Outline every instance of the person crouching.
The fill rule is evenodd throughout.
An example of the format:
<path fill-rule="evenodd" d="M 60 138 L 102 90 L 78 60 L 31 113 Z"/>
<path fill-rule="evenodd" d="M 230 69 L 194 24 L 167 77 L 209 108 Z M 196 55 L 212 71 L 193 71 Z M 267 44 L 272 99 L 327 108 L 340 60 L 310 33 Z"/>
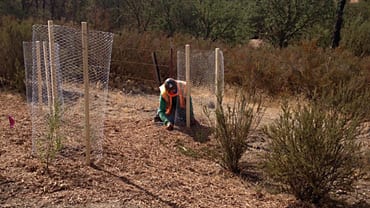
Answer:
<path fill-rule="evenodd" d="M 155 121 L 161 121 L 164 125 L 167 130 L 173 130 L 175 122 L 177 126 L 186 126 L 186 81 L 176 80 L 172 78 L 167 78 L 163 84 L 159 87 L 160 91 L 159 105 L 155 119 Z M 194 118 L 193 108 L 192 104 L 192 100 L 190 97 L 190 113 L 191 125 L 194 125 L 196 122 Z"/>

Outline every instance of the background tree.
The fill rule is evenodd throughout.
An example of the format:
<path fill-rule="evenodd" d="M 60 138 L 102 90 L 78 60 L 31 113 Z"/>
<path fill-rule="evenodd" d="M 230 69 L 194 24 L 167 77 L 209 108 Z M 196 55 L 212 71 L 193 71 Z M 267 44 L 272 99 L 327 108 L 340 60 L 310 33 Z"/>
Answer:
<path fill-rule="evenodd" d="M 218 40 L 222 40 L 231 43 L 242 41 L 247 36 L 246 27 L 246 23 L 248 12 L 246 12 L 246 4 L 244 4 L 242 0 L 234 1 L 225 1 L 227 0 L 215 1 L 208 0 L 202 1 L 197 0 L 187 1 L 168 1 L 160 0 L 157 6 L 155 27 L 165 31 L 171 36 L 176 32 L 186 33 L 196 37 L 200 37 L 204 39 L 209 39 L 213 41 Z"/>
<path fill-rule="evenodd" d="M 264 33 L 263 28 L 264 19 L 263 8 L 261 4 L 262 3 L 261 0 L 255 0 L 254 2 L 248 3 L 248 1 L 243 4 L 249 4 L 248 5 L 249 9 L 248 11 L 249 15 L 247 22 L 248 24 L 249 30 L 252 36 L 251 38 L 260 38 L 262 37 Z"/>
<path fill-rule="evenodd" d="M 0 1 L 0 14 L 3 15 L 9 15 L 16 16 L 20 18 L 23 18 L 25 15 L 26 17 L 26 11 L 23 10 L 24 6 L 24 4 L 22 4 L 20 0 L 4 0 Z"/>
<path fill-rule="evenodd" d="M 295 82 L 300 84 L 302 80 L 292 75 L 296 81 L 276 78 L 273 74 L 285 72 L 287 67 L 295 72 L 306 72 L 309 89 L 316 86 L 315 82 L 311 82 L 312 73 L 317 71 L 316 67 L 324 69 L 320 57 L 307 59 L 313 65 L 305 64 L 299 67 L 295 59 L 285 61 L 293 64 L 286 64 L 282 67 L 276 67 L 279 63 L 271 62 L 269 67 L 264 67 L 258 63 L 254 66 L 250 62 L 242 63 L 246 58 L 243 44 L 251 38 L 260 38 L 278 47 L 285 47 L 293 43 L 299 43 L 305 49 L 309 49 L 315 52 L 305 51 L 317 57 L 316 47 L 331 47 L 337 1 L 301 0 L 223 0 L 216 1 L 206 0 L 79 0 L 58 1 L 54 0 L 1 0 L 0 5 L 0 16 L 5 18 L 0 25 L 4 37 L 12 37 L 13 42 L 29 41 L 30 39 L 21 39 L 16 30 L 18 22 L 28 21 L 29 24 L 44 24 L 50 19 L 54 19 L 56 24 L 74 24 L 78 26 L 80 21 L 87 21 L 92 29 L 123 34 L 126 39 L 130 39 L 132 43 L 141 42 L 143 37 L 149 43 L 144 46 L 158 47 L 150 44 L 151 38 L 159 38 L 157 31 L 166 33 L 167 37 L 176 36 L 174 47 L 197 40 L 198 43 L 214 44 L 207 40 L 218 41 L 218 45 L 229 51 L 225 55 L 225 59 L 232 60 L 227 68 L 231 72 L 237 68 L 242 73 L 253 71 L 261 82 L 261 87 L 276 92 L 280 89 L 297 89 Z M 345 19 L 341 34 L 341 46 L 350 50 L 360 57 L 370 54 L 370 42 L 368 32 L 370 28 L 369 14 L 370 6 L 370 1 L 363 0 L 356 4 L 347 4 L 344 11 Z M 0 64 L 5 69 L 0 69 L 0 79 L 7 80 L 11 78 L 17 70 L 16 67 L 23 66 L 21 58 L 18 65 L 13 63 L 7 57 L 6 64 Z M 12 44 L 3 44 L 1 54 L 7 54 L 14 49 Z M 161 47 L 168 47 L 168 40 L 161 38 Z M 239 83 L 239 72 L 232 76 Z M 347 69 L 346 65 L 338 65 L 339 69 Z M 236 44 L 241 44 L 240 50 L 235 49 Z M 269 85 L 264 84 L 266 79 L 271 80 Z M 28 36 L 32 35 L 32 29 L 28 29 Z M 135 58 L 137 62 L 143 62 L 141 58 Z M 271 53 L 270 48 L 263 57 Z M 137 57 L 132 53 L 129 57 Z M 139 37 L 135 31 L 140 31 Z M 316 77 L 322 77 L 318 72 Z M 255 49 L 251 54 L 256 55 Z M 283 80 L 285 85 L 278 82 Z M 230 53 L 234 48 L 236 52 Z M 271 60 L 276 60 L 275 56 Z M 364 68 L 369 68 L 364 64 Z"/>
<path fill-rule="evenodd" d="M 272 44 L 282 48 L 288 46 L 289 42 L 294 39 L 300 37 L 311 28 L 314 24 L 322 22 L 325 15 L 334 5 L 334 1 L 308 0 L 260 0 L 260 4 L 257 4 L 259 12 L 264 15 L 263 18 L 263 31 L 263 38 L 268 39 Z"/>
<path fill-rule="evenodd" d="M 194 11 L 196 15 L 197 34 L 194 35 L 203 37 L 205 39 L 209 39 L 213 40 L 221 39 L 229 41 L 236 41 L 240 39 L 240 35 L 244 36 L 243 32 L 243 28 L 246 21 L 244 8 L 240 1 L 232 1 L 222 0 L 218 1 L 208 0 L 204 0 L 202 1 L 194 1 Z"/>
<path fill-rule="evenodd" d="M 181 31 L 182 19 L 186 19 L 190 16 L 192 15 L 191 10 L 190 8 L 185 6 L 188 4 L 183 4 L 182 1 L 174 0 L 159 0 L 158 5 L 157 3 L 156 21 L 156 25 L 155 27 L 166 32 L 171 38 L 177 31 Z M 186 15 L 188 16 L 183 16 Z"/>
<path fill-rule="evenodd" d="M 340 34 L 343 23 L 343 13 L 346 2 L 346 0 L 340 0 L 339 2 L 338 0 L 338 5 L 336 21 L 334 30 L 333 35 L 332 48 L 335 48 L 339 46 L 340 38 L 341 40 Z"/>
<path fill-rule="evenodd" d="M 122 12 L 124 12 L 128 14 L 127 18 L 129 19 L 135 29 L 140 32 L 145 31 L 147 31 L 154 20 L 153 18 L 155 17 L 154 9 L 157 2 L 154 0 L 124 0 L 123 3 L 123 7 L 124 5 Z"/>

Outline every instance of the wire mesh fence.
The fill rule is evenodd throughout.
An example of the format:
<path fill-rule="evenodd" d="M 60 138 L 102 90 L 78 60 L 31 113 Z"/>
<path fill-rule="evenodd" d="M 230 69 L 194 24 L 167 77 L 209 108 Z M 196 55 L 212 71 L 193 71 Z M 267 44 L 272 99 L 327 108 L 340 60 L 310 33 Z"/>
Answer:
<path fill-rule="evenodd" d="M 83 55 L 82 33 L 81 29 L 74 28 L 56 25 L 34 25 L 32 29 L 33 37 L 32 42 L 23 42 L 25 59 L 27 99 L 31 109 L 32 121 L 32 135 L 33 153 L 39 155 L 48 150 L 47 149 L 48 142 L 46 141 L 50 132 L 50 116 L 55 114 L 56 109 L 59 109 L 61 116 L 60 129 L 59 133 L 64 147 L 73 146 L 73 148 L 84 146 L 84 130 L 86 126 L 84 110 L 85 94 L 83 63 Z M 102 158 L 103 127 L 108 86 L 113 38 L 113 34 L 111 33 L 90 30 L 87 35 L 88 73 L 89 80 L 88 84 L 89 112 L 90 122 L 89 124 L 92 155 L 97 159 Z"/>
<path fill-rule="evenodd" d="M 203 107 L 206 106 L 211 110 L 215 109 L 217 102 L 217 91 L 223 95 L 224 83 L 224 61 L 223 54 L 221 50 L 216 50 L 212 51 L 208 50 L 191 50 L 190 55 L 190 70 L 191 90 L 191 94 L 194 114 L 198 116 L 199 119 L 203 113 Z M 180 80 L 186 81 L 186 57 L 185 50 L 179 50 L 177 53 L 177 79 Z M 216 54 L 217 56 L 217 62 L 218 66 L 216 68 Z"/>
<path fill-rule="evenodd" d="M 56 25 L 33 25 L 33 42 L 23 42 L 26 73 L 27 100 L 31 108 L 32 120 L 32 152 L 39 155 L 46 151 L 49 145 L 47 139 L 50 133 L 50 117 L 55 114 L 57 108 L 61 114 L 61 128 L 59 132 L 61 136 L 63 145 L 82 149 L 84 145 L 84 131 L 86 127 L 84 109 L 85 97 L 86 93 L 84 84 L 83 55 L 82 31 L 78 29 Z M 102 158 L 102 142 L 104 138 L 104 126 L 105 104 L 107 96 L 112 50 L 113 34 L 99 31 L 88 31 L 88 75 L 89 79 L 88 86 L 89 113 L 90 121 L 89 125 L 91 132 L 90 134 L 92 153 L 96 160 Z M 213 51 L 195 50 L 190 52 L 190 69 L 191 91 L 194 113 L 198 116 L 202 115 L 203 105 L 214 110 L 217 104 L 217 85 L 219 92 L 223 94 L 224 78 L 224 63 L 222 50 Z M 176 57 L 177 65 L 172 67 L 177 70 L 177 79 L 186 81 L 185 50 L 179 50 Z M 154 67 L 150 71 L 155 72 Z M 147 75 L 153 77 L 153 73 Z M 154 58 L 149 56 L 145 59 Z"/>
<path fill-rule="evenodd" d="M 144 49 L 121 47 L 116 47 L 113 51 L 112 58 L 111 75 L 112 79 L 110 85 L 116 88 L 122 89 L 126 87 L 124 83 L 128 80 L 136 80 L 145 82 L 145 88 L 147 89 L 142 89 L 142 91 L 153 93 L 153 92 L 157 92 L 158 88 L 165 77 L 167 77 L 174 74 L 174 67 L 170 66 L 173 60 L 170 58 L 171 50 L 148 49 Z M 130 90 L 125 89 L 126 92 L 129 92 Z M 159 77 L 158 78 L 157 73 L 159 73 Z"/>

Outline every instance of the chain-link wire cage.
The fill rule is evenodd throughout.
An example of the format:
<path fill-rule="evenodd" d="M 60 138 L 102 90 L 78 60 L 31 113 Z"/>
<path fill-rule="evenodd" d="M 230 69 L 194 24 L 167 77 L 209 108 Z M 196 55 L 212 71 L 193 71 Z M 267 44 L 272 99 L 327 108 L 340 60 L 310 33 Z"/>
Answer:
<path fill-rule="evenodd" d="M 191 92 L 191 96 L 193 105 L 193 109 L 195 117 L 199 119 L 204 119 L 200 116 L 203 115 L 203 106 L 207 107 L 211 111 L 215 109 L 217 101 L 216 89 L 218 89 L 218 93 L 223 94 L 224 88 L 224 60 L 222 51 L 220 50 L 208 51 L 204 50 L 190 50 L 190 70 Z M 177 53 L 177 79 L 180 80 L 186 81 L 186 57 L 185 50 L 178 50 Z M 216 63 L 216 51 L 218 56 L 218 61 L 217 74 L 215 65 Z M 218 88 L 216 88 L 217 84 Z"/>
<path fill-rule="evenodd" d="M 32 42 L 23 42 L 26 73 L 26 78 L 27 100 L 31 107 L 32 125 L 32 147 L 33 154 L 41 155 L 48 151 L 47 149 L 49 144 L 48 138 L 55 123 L 51 123 L 50 117 L 54 117 L 60 118 L 58 129 L 57 135 L 62 145 L 62 151 L 77 150 L 82 150 L 85 145 L 85 136 L 84 132 L 85 124 L 85 117 L 84 110 L 85 100 L 84 96 L 85 88 L 84 83 L 82 33 L 81 29 L 55 25 L 48 27 L 48 25 L 33 25 L 33 38 Z M 89 105 L 91 152 L 92 156 L 98 161 L 102 156 L 102 142 L 104 138 L 104 132 L 103 132 L 106 101 L 108 90 L 109 72 L 110 66 L 113 37 L 112 33 L 89 30 L 87 34 L 88 52 Z M 54 41 L 50 43 L 49 38 L 50 36 Z"/>
<path fill-rule="evenodd" d="M 27 104 L 31 104 L 32 102 L 32 78 L 33 72 L 32 74 L 34 62 L 32 54 L 34 53 L 32 49 L 33 49 L 32 42 L 23 42 L 23 50 L 25 69 L 25 76 L 26 98 Z"/>
<path fill-rule="evenodd" d="M 51 144 L 47 140 L 47 136 L 50 136 L 50 130 L 49 119 L 52 113 L 51 78 L 50 70 L 48 68 L 48 57 L 47 59 L 48 48 L 45 42 L 35 41 L 37 42 L 23 42 L 24 59 L 26 78 L 26 90 L 27 102 L 31 111 L 32 131 L 32 154 L 45 155 Z M 56 76 L 55 88 L 59 94 L 62 92 L 61 85 L 61 78 L 60 69 L 58 66 L 55 70 L 55 78 Z M 63 97 L 60 96 L 58 101 L 62 107 L 63 105 Z M 58 58 L 55 61 L 55 65 L 59 66 Z M 58 54 L 59 47 L 56 45 L 56 54 Z"/>

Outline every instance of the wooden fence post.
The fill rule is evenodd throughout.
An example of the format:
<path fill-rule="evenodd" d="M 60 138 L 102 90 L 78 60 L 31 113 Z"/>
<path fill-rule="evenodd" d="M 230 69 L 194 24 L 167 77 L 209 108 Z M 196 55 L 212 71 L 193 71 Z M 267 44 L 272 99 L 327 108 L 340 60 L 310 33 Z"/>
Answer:
<path fill-rule="evenodd" d="M 43 101 L 42 96 L 42 84 L 43 86 L 42 78 L 41 61 L 41 46 L 40 41 L 36 41 L 36 59 L 37 75 L 38 93 L 38 99 L 39 107 L 41 110 Z"/>
<path fill-rule="evenodd" d="M 186 44 L 185 49 L 185 55 L 186 79 L 186 116 L 186 124 L 189 129 L 190 126 L 190 102 L 191 92 L 191 88 L 190 65 L 190 45 L 188 44 Z"/>
<path fill-rule="evenodd" d="M 219 108 L 221 103 L 218 102 L 220 101 L 222 94 L 221 96 L 219 85 L 219 48 L 216 48 L 215 51 L 215 86 L 216 102 L 215 106 L 216 112 Z M 216 118 L 215 124 L 217 127 L 217 120 Z"/>
<path fill-rule="evenodd" d="M 49 44 L 49 48 L 50 60 L 49 58 L 50 66 L 51 81 L 52 97 L 52 104 L 53 116 L 55 112 L 56 103 L 58 99 L 57 85 L 55 63 L 55 53 L 54 34 L 53 22 L 54 21 L 50 20 L 48 22 L 48 26 Z"/>
<path fill-rule="evenodd" d="M 87 26 L 87 22 L 82 22 L 82 46 L 83 66 L 84 87 L 84 93 L 85 103 L 84 107 L 85 119 L 85 132 L 86 152 L 86 165 L 90 165 L 91 164 L 90 157 L 91 152 L 90 135 L 89 104 L 89 83 L 88 62 L 88 37 Z"/>
<path fill-rule="evenodd" d="M 50 82 L 49 77 L 50 79 L 49 70 L 49 66 L 47 50 L 47 42 L 45 41 L 43 41 L 43 51 L 44 63 L 45 75 L 45 79 L 47 94 L 48 106 L 50 110 L 50 114 L 52 111 L 51 98 L 50 91 L 51 85 L 50 87 Z"/>

